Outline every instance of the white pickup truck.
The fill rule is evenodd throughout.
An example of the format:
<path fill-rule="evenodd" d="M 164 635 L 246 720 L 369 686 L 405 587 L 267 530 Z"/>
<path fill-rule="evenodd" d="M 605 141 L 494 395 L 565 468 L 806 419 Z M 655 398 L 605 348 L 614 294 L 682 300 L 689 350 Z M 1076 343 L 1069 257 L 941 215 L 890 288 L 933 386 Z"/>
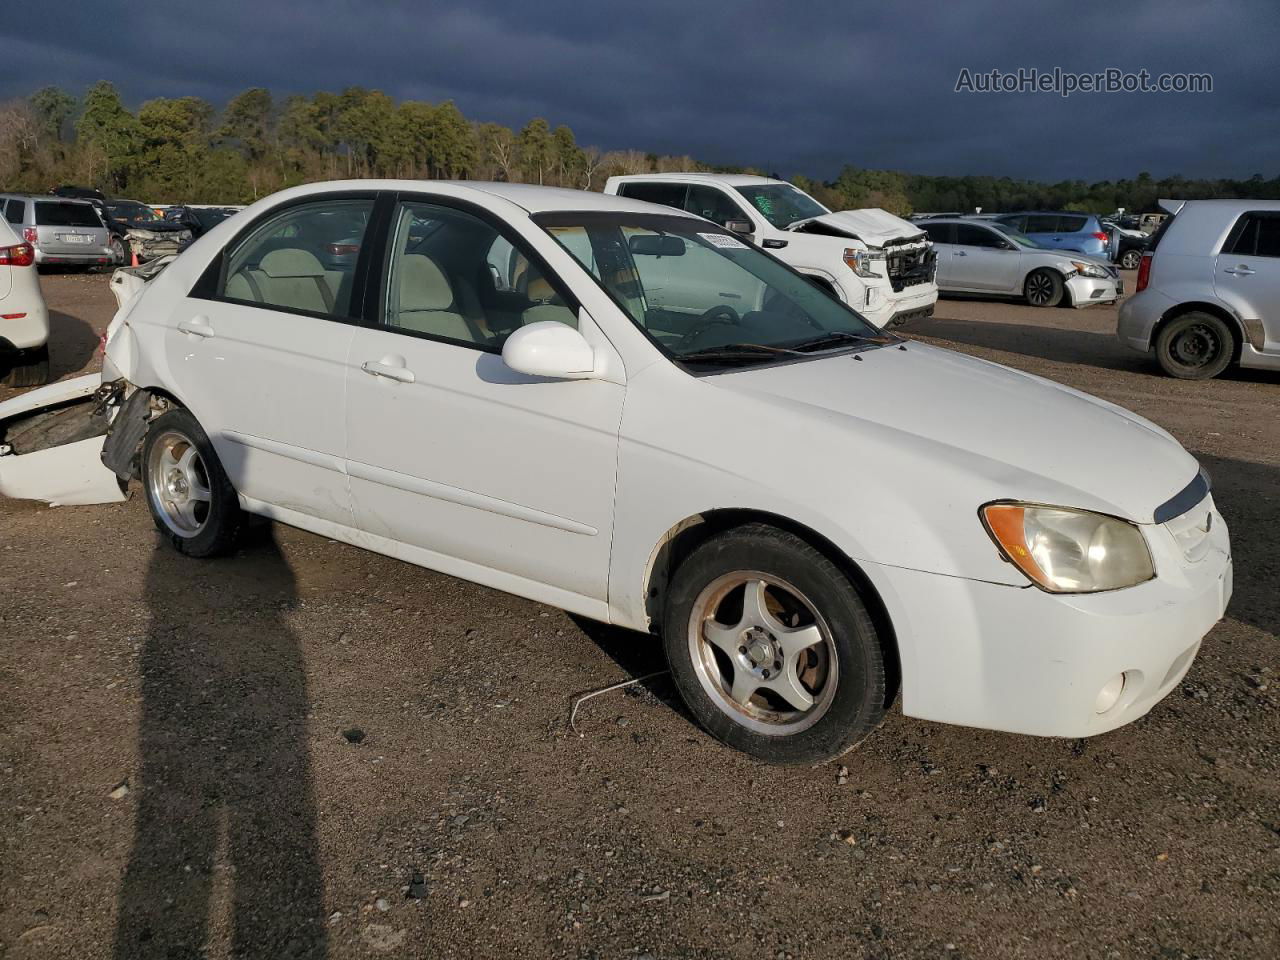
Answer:
<path fill-rule="evenodd" d="M 931 315 L 936 301 L 935 255 L 930 241 L 917 225 L 878 208 L 833 212 L 790 183 L 764 177 L 726 174 L 669 173 L 609 177 L 604 192 L 669 206 L 699 215 L 747 238 L 825 288 L 876 325 L 884 328 Z"/>

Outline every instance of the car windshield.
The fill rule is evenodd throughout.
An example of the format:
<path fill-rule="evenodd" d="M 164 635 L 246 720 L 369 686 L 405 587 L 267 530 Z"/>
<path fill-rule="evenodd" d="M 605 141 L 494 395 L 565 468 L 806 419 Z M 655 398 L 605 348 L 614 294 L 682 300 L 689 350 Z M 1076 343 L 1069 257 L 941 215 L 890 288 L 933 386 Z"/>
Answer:
<path fill-rule="evenodd" d="M 694 218 L 621 212 L 547 212 L 533 218 L 596 279 L 599 284 L 645 333 L 672 357 L 690 365 L 717 367 L 749 365 L 806 356 L 833 349 L 861 348 L 897 341 L 786 266 L 724 230 Z"/>
<path fill-rule="evenodd" d="M 821 216 L 832 212 L 792 185 L 784 183 L 740 186 L 735 189 L 763 216 L 775 227 L 783 229 L 796 222 Z"/>
<path fill-rule="evenodd" d="M 114 219 L 133 225 L 154 222 L 162 220 L 153 209 L 141 203 L 131 202 L 118 202 L 107 205 L 108 214 Z"/>
<path fill-rule="evenodd" d="M 1023 247 L 1035 249 L 1042 249 L 1041 245 L 1028 236 L 1022 233 L 1013 227 L 993 220 L 990 225 L 1017 244 Z"/>

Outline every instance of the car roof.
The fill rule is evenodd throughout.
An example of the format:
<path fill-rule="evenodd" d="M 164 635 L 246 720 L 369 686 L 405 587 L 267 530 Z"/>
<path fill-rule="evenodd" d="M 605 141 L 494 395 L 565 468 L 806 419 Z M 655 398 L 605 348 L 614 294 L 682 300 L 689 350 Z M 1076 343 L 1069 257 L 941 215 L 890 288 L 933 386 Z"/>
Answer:
<path fill-rule="evenodd" d="M 1023 210 L 1004 213 L 992 214 L 993 217 L 1011 216 L 1034 215 L 1073 216 L 1096 217 L 1096 214 L 1079 211 L 1053 210 Z"/>
<path fill-rule="evenodd" d="M 287 196 L 292 198 L 346 191 L 379 191 L 429 194 L 438 192 L 443 196 L 473 195 L 473 201 L 484 202 L 484 197 L 496 197 L 516 205 L 531 214 L 556 211 L 639 212 L 669 216 L 687 216 L 693 219 L 700 219 L 693 215 L 670 207 L 613 195 L 579 190 L 530 184 L 469 181 L 368 179 L 315 182 L 288 189 L 263 199 L 275 203 Z"/>
<path fill-rule="evenodd" d="M 0 193 L 0 197 L 11 199 L 33 200 L 43 202 L 66 203 L 93 205 L 92 201 L 83 198 L 71 197 L 65 197 L 49 194 L 9 193 Z"/>
<path fill-rule="evenodd" d="M 643 181 L 704 182 L 731 186 L 744 186 L 786 183 L 777 179 L 755 175 L 737 174 L 724 174 L 697 172 L 679 173 L 663 173 L 624 175 L 611 178 L 620 182 Z"/>

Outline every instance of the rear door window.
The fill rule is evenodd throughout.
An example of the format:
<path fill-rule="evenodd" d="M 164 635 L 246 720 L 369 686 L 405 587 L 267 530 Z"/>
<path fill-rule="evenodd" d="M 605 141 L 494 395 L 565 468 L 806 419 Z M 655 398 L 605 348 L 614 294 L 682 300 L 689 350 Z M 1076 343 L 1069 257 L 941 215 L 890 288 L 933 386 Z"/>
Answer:
<path fill-rule="evenodd" d="M 1058 217 L 1054 215 L 1027 215 L 1026 220 L 1026 226 L 1023 232 L 1030 234 L 1050 234 L 1058 232 Z"/>
<path fill-rule="evenodd" d="M 685 184 L 662 182 L 628 182 L 621 185 L 619 195 L 647 202 L 660 204 L 678 209 L 683 209 L 688 188 Z"/>
<path fill-rule="evenodd" d="M 38 226 L 52 226 L 94 228 L 101 228 L 102 224 L 92 206 L 86 203 L 76 203 L 52 201 L 35 201 L 35 221 Z"/>
<path fill-rule="evenodd" d="M 1246 256 L 1280 257 L 1280 215 L 1262 212 L 1251 212 L 1240 217 L 1223 247 L 1222 253 Z"/>

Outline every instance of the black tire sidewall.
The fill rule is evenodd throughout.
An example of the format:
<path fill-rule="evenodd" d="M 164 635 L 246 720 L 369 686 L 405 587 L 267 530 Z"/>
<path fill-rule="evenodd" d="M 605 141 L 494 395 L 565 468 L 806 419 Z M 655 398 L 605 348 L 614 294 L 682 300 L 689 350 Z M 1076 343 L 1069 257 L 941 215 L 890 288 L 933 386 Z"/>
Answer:
<path fill-rule="evenodd" d="M 194 416 L 184 409 L 177 407 L 150 421 L 143 445 L 141 464 L 142 483 L 145 497 L 157 530 L 180 554 L 200 558 L 222 555 L 233 549 L 244 524 L 244 516 L 237 496 L 206 434 Z M 194 537 L 184 537 L 171 530 L 163 518 L 160 507 L 154 502 L 148 473 L 153 448 L 159 437 L 169 431 L 180 433 L 194 444 L 204 465 L 209 482 L 210 496 L 209 514 L 204 527 Z"/>
<path fill-rule="evenodd" d="M 1065 292 L 1065 285 L 1061 276 L 1055 271 L 1045 268 L 1039 268 L 1029 273 L 1024 283 L 1024 295 L 1030 305 L 1038 307 L 1052 307 L 1061 303 Z M 1050 279 L 1052 292 L 1049 301 L 1044 303 L 1035 303 L 1029 294 L 1029 289 L 1033 280 L 1036 276 L 1044 276 Z"/>
<path fill-rule="evenodd" d="M 1215 378 L 1225 371 L 1230 364 L 1235 351 L 1235 336 L 1230 327 L 1220 318 L 1212 314 L 1196 311 L 1183 314 L 1166 323 L 1157 334 L 1155 348 L 1156 359 L 1162 370 L 1172 377 L 1189 380 L 1202 380 Z M 1172 346 L 1175 340 L 1188 328 L 1200 324 L 1213 328 L 1219 339 L 1219 352 L 1211 362 L 1199 367 L 1188 367 L 1173 357 Z"/>
<path fill-rule="evenodd" d="M 662 637 L 674 679 L 692 715 L 717 739 L 760 760 L 775 764 L 817 764 L 834 758 L 856 746 L 882 721 L 886 705 L 884 656 L 873 623 L 849 578 L 821 553 L 792 534 L 754 524 L 721 534 L 697 547 L 674 573 L 665 609 Z M 770 736 L 746 729 L 718 706 L 703 688 L 693 664 L 688 641 L 689 621 L 697 598 L 709 583 L 728 572 L 754 570 L 779 577 L 794 585 L 813 603 L 830 628 L 839 669 L 835 697 L 824 715 L 810 728 L 787 736 Z"/>

